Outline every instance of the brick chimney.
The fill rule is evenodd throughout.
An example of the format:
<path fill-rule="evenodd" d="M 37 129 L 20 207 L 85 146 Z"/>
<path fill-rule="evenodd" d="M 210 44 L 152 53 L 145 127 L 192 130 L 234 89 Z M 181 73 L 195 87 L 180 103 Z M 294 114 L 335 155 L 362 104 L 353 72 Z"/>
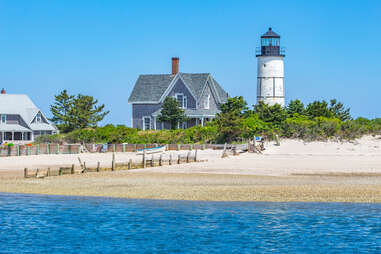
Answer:
<path fill-rule="evenodd" d="M 179 57 L 172 57 L 172 75 L 176 75 L 179 71 Z"/>
<path fill-rule="evenodd" d="M 6 94 L 6 92 L 4 88 L 3 87 L 0 93 L 2 94 Z"/>

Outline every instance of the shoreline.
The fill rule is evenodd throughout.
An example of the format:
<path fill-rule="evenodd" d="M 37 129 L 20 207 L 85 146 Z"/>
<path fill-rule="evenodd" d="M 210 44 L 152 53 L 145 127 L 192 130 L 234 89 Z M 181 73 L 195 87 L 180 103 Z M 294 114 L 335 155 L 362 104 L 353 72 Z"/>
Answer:
<path fill-rule="evenodd" d="M 48 179 L 25 179 L 15 178 L 7 180 L 3 179 L 0 188 L 0 192 L 9 193 L 69 196 L 100 197 L 138 199 L 169 200 L 249 202 L 323 202 L 368 203 L 381 203 L 381 176 L 353 176 L 349 175 L 339 176 L 288 176 L 284 177 L 241 175 L 176 173 L 149 173 L 117 171 L 115 172 L 91 173 L 83 175 L 52 177 Z"/>
<path fill-rule="evenodd" d="M 23 169 L 27 167 L 32 170 L 37 168 L 44 169 L 74 164 L 79 169 L 78 157 L 90 167 L 100 161 L 101 165 L 111 165 L 112 153 L 99 154 L 59 155 L 40 155 L 0 158 L 0 192 L 51 195 L 106 197 L 141 199 L 176 200 L 225 201 L 295 202 L 343 202 L 366 203 L 381 203 L 381 138 L 368 136 L 350 143 L 324 142 L 315 142 L 307 143 L 295 140 L 282 140 L 280 147 L 268 142 L 263 154 L 246 153 L 221 159 L 221 150 L 198 150 L 198 158 L 208 162 L 197 162 L 130 170 L 103 171 L 99 172 L 48 177 L 44 178 L 23 178 Z M 116 162 L 125 162 L 129 160 L 142 160 L 134 153 L 115 153 Z M 168 152 L 163 156 L 169 156 Z"/>
<path fill-rule="evenodd" d="M 337 201 L 247 201 L 225 200 L 197 200 L 175 199 L 160 199 L 138 198 L 117 197 L 103 196 L 98 196 L 76 195 L 65 195 L 49 194 L 33 193 L 11 192 L 4 192 L 0 191 L 0 196 L 14 195 L 15 196 L 21 195 L 30 196 L 36 196 L 49 198 L 54 197 L 76 199 L 74 198 L 83 199 L 91 199 L 98 200 L 96 199 L 119 200 L 140 201 L 144 202 L 145 201 L 153 201 L 151 202 L 161 201 L 172 202 L 170 201 L 189 202 L 202 202 L 225 203 L 285 203 L 283 204 L 292 203 L 296 203 L 294 204 L 301 203 L 322 204 L 326 203 L 337 204 L 372 204 L 381 205 L 381 202 L 365 202 Z"/>

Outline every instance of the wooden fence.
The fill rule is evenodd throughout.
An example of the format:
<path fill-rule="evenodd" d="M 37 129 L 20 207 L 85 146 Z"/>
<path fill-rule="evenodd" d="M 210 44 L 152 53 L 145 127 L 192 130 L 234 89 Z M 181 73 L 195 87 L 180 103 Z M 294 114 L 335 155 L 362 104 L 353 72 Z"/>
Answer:
<path fill-rule="evenodd" d="M 87 144 L 83 145 L 79 144 L 63 144 L 65 145 L 58 144 L 48 143 L 46 144 L 32 144 L 26 145 L 0 146 L 0 157 L 9 156 L 26 156 L 30 155 L 51 154 L 78 154 L 85 151 L 92 153 L 100 152 L 104 152 L 103 148 L 106 147 L 106 152 L 135 152 L 140 149 L 148 148 L 152 148 L 160 146 L 163 146 L 163 144 L 109 144 L 106 146 L 103 144 Z M 166 151 L 195 150 L 213 149 L 224 150 L 224 145 L 222 144 L 166 144 Z M 228 145 L 229 148 L 233 145 Z"/>
<path fill-rule="evenodd" d="M 188 153 L 184 155 L 178 154 L 175 158 L 170 153 L 166 159 L 162 154 L 158 155 L 149 155 L 143 154 L 141 162 L 132 161 L 132 158 L 127 162 L 122 162 L 116 163 L 115 158 L 115 153 L 113 153 L 111 165 L 109 167 L 102 165 L 98 162 L 96 167 L 87 167 L 85 161 L 83 162 L 79 159 L 80 167 L 75 167 L 74 163 L 71 167 L 61 167 L 54 169 L 49 168 L 43 169 L 38 169 L 30 170 L 27 168 L 24 169 L 24 178 L 43 178 L 53 176 L 58 176 L 72 174 L 81 174 L 89 172 L 113 171 L 120 170 L 128 170 L 151 167 L 157 167 L 167 165 L 171 165 L 187 163 L 196 162 L 202 162 L 206 160 L 198 160 L 197 155 L 197 150 L 193 151 L 195 152 L 188 151 Z"/>

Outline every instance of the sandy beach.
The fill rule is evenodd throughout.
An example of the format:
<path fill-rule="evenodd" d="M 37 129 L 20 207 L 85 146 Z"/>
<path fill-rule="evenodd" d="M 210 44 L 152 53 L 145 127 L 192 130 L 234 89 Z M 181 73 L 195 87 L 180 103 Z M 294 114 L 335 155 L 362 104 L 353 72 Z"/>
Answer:
<path fill-rule="evenodd" d="M 368 136 L 352 142 L 306 142 L 294 140 L 281 140 L 281 146 L 275 146 L 273 142 L 266 143 L 266 151 L 262 154 L 246 153 L 221 159 L 221 150 L 212 150 L 198 151 L 198 158 L 208 162 L 204 162 L 122 171 L 79 174 L 44 178 L 45 179 L 23 179 L 23 168 L 56 168 L 73 164 L 79 167 L 78 156 L 89 166 L 95 166 L 98 161 L 103 165 L 111 165 L 112 154 L 48 155 L 41 155 L 0 158 L 0 192 L 31 193 L 65 195 L 102 196 L 132 198 L 233 201 L 306 201 L 329 202 L 381 202 L 381 138 Z M 142 157 L 131 153 L 116 153 L 116 162 L 126 162 L 130 159 L 140 161 Z M 171 152 L 174 157 L 179 153 L 185 155 L 187 151 Z M 163 156 L 169 156 L 168 152 Z"/>

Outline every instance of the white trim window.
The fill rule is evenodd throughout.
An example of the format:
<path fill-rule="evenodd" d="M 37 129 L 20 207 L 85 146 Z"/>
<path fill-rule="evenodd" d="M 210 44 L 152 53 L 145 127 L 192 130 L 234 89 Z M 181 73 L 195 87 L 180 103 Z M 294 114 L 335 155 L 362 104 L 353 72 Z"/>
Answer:
<path fill-rule="evenodd" d="M 175 96 L 176 100 L 178 101 L 179 105 L 180 108 L 185 109 L 187 108 L 187 97 L 183 95 L 185 94 L 181 93 L 176 93 Z"/>
<path fill-rule="evenodd" d="M 208 94 L 206 98 L 205 105 L 205 109 L 210 109 L 210 94 Z"/>
<path fill-rule="evenodd" d="M 144 116 L 142 120 L 143 120 L 143 130 L 150 130 L 151 128 L 151 117 L 149 116 Z"/>
<path fill-rule="evenodd" d="M 42 116 L 41 112 L 38 112 L 36 116 L 36 121 L 37 123 L 41 123 L 42 121 Z"/>
<path fill-rule="evenodd" d="M 1 123 L 2 124 L 6 124 L 6 115 L 5 114 L 1 114 L 0 124 Z"/>

